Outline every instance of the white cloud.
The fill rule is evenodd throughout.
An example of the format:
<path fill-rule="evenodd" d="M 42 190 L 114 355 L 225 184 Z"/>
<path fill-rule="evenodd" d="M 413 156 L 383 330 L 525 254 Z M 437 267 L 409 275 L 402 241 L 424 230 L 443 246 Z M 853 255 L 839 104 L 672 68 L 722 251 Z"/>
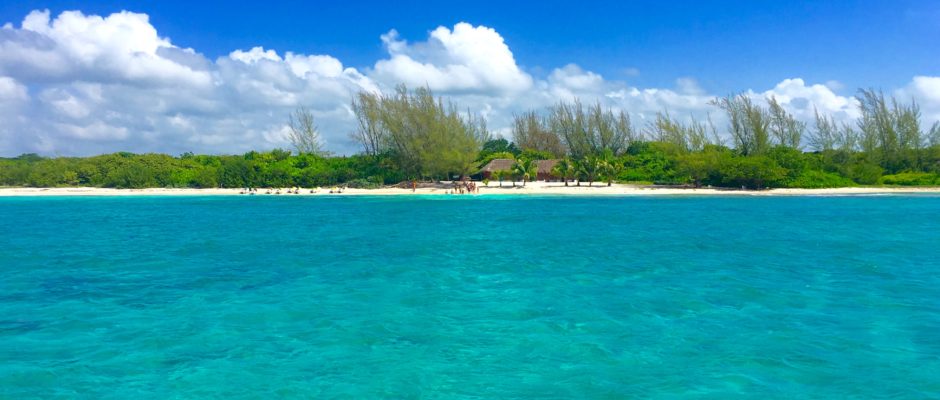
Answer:
<path fill-rule="evenodd" d="M 27 88 L 16 80 L 7 76 L 0 76 L 0 121 L 4 121 L 0 125 L 0 155 L 3 154 L 4 149 L 14 148 L 14 139 L 18 126 L 25 122 L 22 112 L 22 108 L 27 104 L 30 99 Z"/>
<path fill-rule="evenodd" d="M 940 120 L 940 77 L 920 76 L 915 76 L 909 85 L 897 91 L 897 96 L 902 99 L 914 99 L 920 105 L 923 116 L 928 125 L 936 121 Z"/>
<path fill-rule="evenodd" d="M 87 125 L 55 124 L 66 136 L 81 140 L 91 140 L 100 141 L 121 140 L 126 139 L 129 133 L 127 128 L 122 126 L 113 126 L 101 121 L 94 121 Z"/>
<path fill-rule="evenodd" d="M 352 121 L 346 106 L 352 94 L 359 90 L 379 90 L 372 80 L 331 56 L 286 54 L 282 58 L 276 51 L 259 48 L 236 51 L 212 61 L 191 49 L 180 48 L 166 38 L 159 36 L 146 15 L 124 12 L 103 17 L 67 11 L 51 19 L 49 11 L 34 11 L 16 28 L 9 24 L 0 30 L 0 102 L 18 101 L 18 109 L 0 105 L 0 113 L 8 126 L 0 131 L 0 154 L 9 155 L 32 151 L 55 154 L 90 154 L 122 150 L 178 153 L 191 150 L 217 153 L 286 146 L 285 138 L 269 133 L 283 125 L 289 112 L 299 105 L 306 105 L 325 118 L 318 122 L 326 133 L 327 145 L 342 150 L 353 150 L 346 135 Z"/>
<path fill-rule="evenodd" d="M 394 29 L 381 37 L 390 55 L 389 59 L 381 60 L 376 63 L 371 75 L 388 85 L 403 83 L 410 86 L 428 86 L 433 90 L 491 94 L 496 95 L 526 90 L 532 85 L 533 79 L 519 68 L 511 51 L 502 38 L 495 30 L 482 26 L 475 26 L 465 23 L 457 23 L 452 30 L 445 27 L 439 27 L 430 33 L 428 41 L 411 45 L 400 38 Z"/>
<path fill-rule="evenodd" d="M 909 87 L 912 91 L 914 95 L 920 97 L 925 101 L 931 103 L 940 103 L 940 77 L 916 76 L 913 80 Z"/>
<path fill-rule="evenodd" d="M 248 51 L 236 50 L 229 54 L 229 58 L 248 64 L 255 64 L 260 61 L 263 60 L 278 62 L 282 61 L 281 57 L 273 50 L 264 50 L 263 47 L 255 47 Z"/>
<path fill-rule="evenodd" d="M 347 155 L 358 150 L 348 135 L 356 126 L 348 102 L 357 91 L 388 91 L 401 82 L 411 87 L 426 85 L 464 108 L 485 115 L 492 130 L 508 136 L 512 113 L 549 107 L 561 100 L 575 99 L 629 111 L 640 128 L 654 113 L 666 109 L 678 117 L 704 118 L 707 113 L 721 126 L 721 115 L 708 103 L 713 97 L 691 77 L 678 78 L 674 88 L 638 88 L 570 63 L 537 77 L 523 70 L 500 34 L 491 28 L 464 23 L 433 29 L 424 41 L 408 42 L 392 31 L 381 37 L 388 54 L 363 71 L 346 66 L 334 56 L 284 52 L 260 47 L 237 49 L 212 61 L 193 49 L 180 47 L 160 35 L 145 14 L 122 12 L 103 17 L 72 11 L 53 16 L 47 11 L 32 11 L 17 27 L 8 23 L 0 27 L 0 121 L 0 157 L 27 152 L 67 155 L 86 155 L 116 151 L 233 153 L 286 146 L 285 119 L 300 104 L 313 110 L 328 150 Z M 847 120 L 856 116 L 853 98 L 837 95 L 835 83 L 809 84 L 798 78 L 784 80 L 769 90 L 748 92 L 757 99 L 772 95 L 803 120 L 811 120 L 813 106 Z M 922 103 L 925 117 L 940 118 L 940 78 L 921 76 L 897 92 Z M 640 71 L 625 69 L 627 75 L 634 76 Z"/>
<path fill-rule="evenodd" d="M 798 118 L 809 121 L 814 117 L 814 107 L 822 113 L 832 114 L 838 119 L 847 119 L 856 118 L 858 114 L 855 98 L 837 95 L 828 86 L 821 84 L 807 85 L 801 78 L 786 79 L 771 89 L 760 94 L 765 98 L 772 96 Z"/>
<path fill-rule="evenodd" d="M 104 18 L 97 16 L 87 16 L 77 11 L 66 11 L 51 21 L 49 10 L 32 12 L 23 19 L 20 29 L 4 28 L 0 37 L 0 73 L 17 74 L 39 80 L 69 81 L 87 79 L 168 85 L 193 85 L 206 86 L 212 82 L 207 71 L 197 70 L 161 56 L 158 50 L 176 48 L 167 39 L 159 37 L 156 30 L 150 23 L 147 15 L 127 12 L 116 13 Z"/>
<path fill-rule="evenodd" d="M 573 93 L 591 92 L 601 90 L 605 83 L 604 78 L 600 75 L 590 71 L 586 71 L 574 64 L 569 64 L 561 68 L 552 71 L 548 78 L 548 83 L 554 88 L 561 90 L 567 90 Z"/>
<path fill-rule="evenodd" d="M 45 91 L 41 94 L 40 98 L 54 109 L 60 114 L 71 119 L 81 119 L 87 117 L 91 112 L 91 105 L 80 99 L 68 91 L 58 88 L 53 88 Z"/>
<path fill-rule="evenodd" d="M 0 103 L 5 103 L 10 102 L 27 100 L 29 97 L 26 87 L 10 77 L 4 76 L 0 76 Z"/>

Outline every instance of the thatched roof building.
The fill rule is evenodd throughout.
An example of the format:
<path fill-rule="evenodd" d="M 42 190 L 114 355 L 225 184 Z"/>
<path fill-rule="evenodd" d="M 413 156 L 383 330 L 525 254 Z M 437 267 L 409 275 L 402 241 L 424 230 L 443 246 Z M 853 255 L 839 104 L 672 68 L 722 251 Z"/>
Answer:
<path fill-rule="evenodd" d="M 506 171 L 511 170 L 516 160 L 508 159 L 493 159 L 487 164 L 482 168 L 480 172 L 485 176 L 483 177 L 488 179 L 494 171 Z"/>
<path fill-rule="evenodd" d="M 491 179 L 494 171 L 510 171 L 515 163 L 515 160 L 509 159 L 493 159 L 480 170 L 484 180 L 485 179 Z M 555 178 L 552 174 L 552 170 L 559 161 L 560 160 L 537 160 L 536 162 L 538 169 L 537 180 L 549 180 Z"/>
<path fill-rule="evenodd" d="M 550 160 L 538 160 L 537 163 L 538 167 L 537 180 L 541 180 L 546 181 L 556 178 L 553 174 L 553 168 L 558 164 L 559 160 L 555 159 Z"/>

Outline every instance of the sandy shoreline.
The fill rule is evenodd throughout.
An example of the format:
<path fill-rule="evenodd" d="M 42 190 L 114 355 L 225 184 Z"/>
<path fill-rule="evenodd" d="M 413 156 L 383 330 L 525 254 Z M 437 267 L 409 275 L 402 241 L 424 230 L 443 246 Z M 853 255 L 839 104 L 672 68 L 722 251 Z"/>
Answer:
<path fill-rule="evenodd" d="M 940 187 L 882 188 L 878 187 L 834 188 L 826 189 L 779 189 L 751 191 L 702 188 L 698 189 L 682 188 L 654 187 L 616 184 L 609 187 L 604 184 L 591 187 L 585 185 L 565 187 L 562 183 L 552 182 L 542 182 L 528 183 L 524 188 L 519 183 L 515 188 L 504 182 L 503 188 L 491 183 L 489 187 L 481 186 L 477 195 L 506 195 L 510 194 L 541 195 L 724 195 L 746 195 L 761 196 L 889 194 L 935 193 L 940 194 Z M 229 195 L 244 195 L 242 189 L 179 189 L 159 188 L 137 189 L 119 189 L 84 187 L 70 187 L 68 188 L 0 188 L 0 197 L 27 196 L 178 196 Z M 301 189 L 299 194 L 287 193 L 284 188 L 279 196 L 333 196 L 378 195 L 447 195 L 451 190 L 440 187 L 435 188 L 419 188 L 415 191 L 399 188 L 359 189 L 348 188 L 341 193 L 330 193 L 330 188 L 321 188 L 312 194 L 310 189 Z M 277 196 L 276 190 L 258 189 L 257 196 Z"/>

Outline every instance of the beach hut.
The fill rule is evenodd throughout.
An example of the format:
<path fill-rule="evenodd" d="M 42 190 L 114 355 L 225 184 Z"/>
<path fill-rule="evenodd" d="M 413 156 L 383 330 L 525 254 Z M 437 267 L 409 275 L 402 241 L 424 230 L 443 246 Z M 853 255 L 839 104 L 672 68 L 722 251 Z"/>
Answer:
<path fill-rule="evenodd" d="M 511 171 L 516 160 L 508 159 L 493 159 L 481 169 L 480 173 L 483 179 L 493 179 L 492 176 L 493 172 L 498 171 Z M 554 159 L 552 160 L 535 160 L 538 168 L 536 180 L 546 181 L 556 179 L 551 170 L 558 164 L 559 160 Z"/>
<path fill-rule="evenodd" d="M 537 163 L 538 168 L 537 173 L 537 180 L 547 181 L 557 179 L 557 178 L 553 173 L 553 168 L 558 164 L 559 160 L 557 159 L 550 160 L 538 160 Z"/>
<path fill-rule="evenodd" d="M 493 172 L 498 171 L 510 171 L 515 161 L 511 159 L 493 159 L 482 168 L 480 172 L 482 174 L 482 178 L 484 179 L 493 180 Z"/>

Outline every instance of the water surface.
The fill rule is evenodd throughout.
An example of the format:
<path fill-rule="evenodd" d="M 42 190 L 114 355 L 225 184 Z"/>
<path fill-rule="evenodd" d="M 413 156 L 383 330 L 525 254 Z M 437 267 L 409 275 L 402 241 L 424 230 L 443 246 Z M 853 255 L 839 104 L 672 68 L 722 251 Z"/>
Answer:
<path fill-rule="evenodd" d="M 166 399 L 171 398 L 457 398 L 940 398 L 940 196 L 752 197 L 345 197 L 209 197 L 0 198 L 0 398 Z"/>

